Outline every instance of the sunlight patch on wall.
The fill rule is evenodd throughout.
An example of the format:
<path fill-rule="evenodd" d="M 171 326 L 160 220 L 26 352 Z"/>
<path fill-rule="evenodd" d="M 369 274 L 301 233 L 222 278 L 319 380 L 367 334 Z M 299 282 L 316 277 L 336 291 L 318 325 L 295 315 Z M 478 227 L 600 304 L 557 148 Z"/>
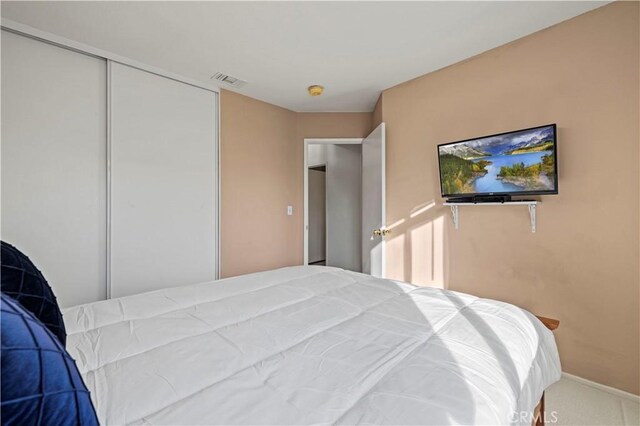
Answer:
<path fill-rule="evenodd" d="M 433 258 L 432 281 L 431 286 L 440 288 L 444 288 L 444 283 L 445 243 L 444 239 L 445 219 L 442 215 L 433 221 L 433 239 L 434 245 Z"/>
<path fill-rule="evenodd" d="M 390 225 L 387 226 L 386 229 L 391 230 L 399 226 L 405 222 L 407 220 L 403 219 L 401 219 L 395 222 Z"/>
<path fill-rule="evenodd" d="M 443 217 L 438 217 L 432 221 L 424 223 L 410 231 L 411 239 L 410 249 L 411 263 L 411 280 L 412 284 L 443 288 L 443 280 L 444 240 L 443 236 L 444 228 L 444 221 Z"/>
<path fill-rule="evenodd" d="M 405 281 L 404 268 L 404 259 L 405 237 L 403 233 L 388 240 L 386 245 L 387 259 L 386 278 L 397 280 Z"/>
<path fill-rule="evenodd" d="M 410 214 L 410 218 L 414 218 L 430 209 L 435 206 L 435 201 L 431 201 L 431 202 L 425 204 L 414 209 Z"/>

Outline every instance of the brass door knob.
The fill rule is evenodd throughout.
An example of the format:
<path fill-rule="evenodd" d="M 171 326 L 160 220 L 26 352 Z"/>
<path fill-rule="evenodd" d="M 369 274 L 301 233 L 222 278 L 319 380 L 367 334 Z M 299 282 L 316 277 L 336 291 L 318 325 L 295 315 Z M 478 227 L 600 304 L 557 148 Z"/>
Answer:
<path fill-rule="evenodd" d="M 386 229 L 376 229 L 373 231 L 373 235 L 376 236 L 385 236 L 389 234 L 390 232 L 390 230 Z"/>

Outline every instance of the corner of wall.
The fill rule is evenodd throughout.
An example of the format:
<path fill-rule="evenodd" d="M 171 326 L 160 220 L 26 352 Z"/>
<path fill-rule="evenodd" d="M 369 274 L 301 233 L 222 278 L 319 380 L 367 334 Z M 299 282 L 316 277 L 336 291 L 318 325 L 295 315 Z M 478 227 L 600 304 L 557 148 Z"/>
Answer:
<path fill-rule="evenodd" d="M 372 112 L 372 124 L 371 131 L 373 131 L 377 126 L 383 122 L 383 104 L 384 90 L 380 94 L 373 111 Z"/>

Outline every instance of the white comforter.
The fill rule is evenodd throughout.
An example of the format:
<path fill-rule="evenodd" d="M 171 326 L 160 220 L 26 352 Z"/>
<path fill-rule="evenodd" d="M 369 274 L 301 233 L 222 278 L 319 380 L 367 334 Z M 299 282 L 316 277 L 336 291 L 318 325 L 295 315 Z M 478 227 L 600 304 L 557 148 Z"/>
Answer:
<path fill-rule="evenodd" d="M 508 304 L 449 291 L 419 287 L 326 267 L 293 267 L 212 282 L 174 288 L 74 307 L 64 311 L 68 350 L 75 359 L 92 396 L 99 418 L 103 424 L 384 424 L 531 424 L 529 416 L 545 388 L 560 378 L 560 364 L 553 334 L 530 313 Z"/>

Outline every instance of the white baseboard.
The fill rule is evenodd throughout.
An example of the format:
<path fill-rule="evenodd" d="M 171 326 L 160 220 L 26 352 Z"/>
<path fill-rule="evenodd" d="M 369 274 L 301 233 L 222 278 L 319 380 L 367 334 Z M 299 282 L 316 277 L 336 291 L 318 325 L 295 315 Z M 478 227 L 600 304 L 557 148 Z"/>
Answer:
<path fill-rule="evenodd" d="M 587 379 L 564 372 L 562 374 L 563 378 L 577 382 L 582 384 L 614 395 L 623 398 L 628 399 L 636 403 L 640 403 L 640 396 L 621 390 L 608 386 L 595 382 L 591 381 Z"/>

